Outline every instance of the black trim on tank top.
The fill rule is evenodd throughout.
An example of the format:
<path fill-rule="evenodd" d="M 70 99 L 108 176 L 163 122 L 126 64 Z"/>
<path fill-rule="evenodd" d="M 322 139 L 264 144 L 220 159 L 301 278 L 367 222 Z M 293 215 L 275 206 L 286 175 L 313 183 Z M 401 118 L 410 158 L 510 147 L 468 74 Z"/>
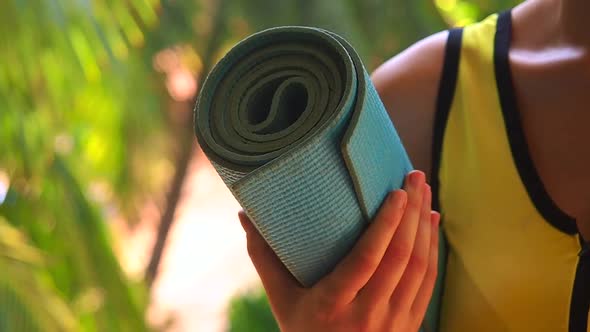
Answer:
<path fill-rule="evenodd" d="M 439 192 L 439 172 L 445 128 L 455 92 L 461 52 L 463 28 L 455 28 L 449 30 L 447 42 L 446 42 L 443 66 L 438 92 L 433 129 L 432 156 L 431 178 L 430 182 L 432 194 L 432 204 L 434 210 L 440 211 Z"/>
<path fill-rule="evenodd" d="M 578 233 L 575 219 L 569 216 L 556 205 L 547 192 L 539 176 L 530 156 L 518 109 L 509 61 L 509 52 L 511 40 L 512 21 L 510 10 L 499 14 L 497 25 L 497 29 L 494 42 L 494 66 L 499 97 L 507 134 L 514 162 L 523 183 L 533 204 L 546 221 L 562 232 L 573 235 Z"/>
<path fill-rule="evenodd" d="M 448 117 L 452 104 L 458 78 L 458 74 L 462 43 L 463 28 L 455 28 L 449 30 L 446 43 L 442 71 L 438 89 L 438 93 L 436 101 L 434 122 L 433 127 L 433 139 L 431 149 L 432 164 L 430 181 L 432 196 L 432 209 L 442 213 L 440 206 L 439 195 L 439 173 L 444 135 Z M 441 291 L 441 299 L 444 295 L 444 287 Z M 440 323 L 440 312 L 439 314 L 439 321 L 435 323 L 437 327 Z M 444 276 L 440 276 L 436 279 L 440 278 L 444 279 Z M 427 330 L 436 330 L 434 327 Z M 443 221 L 441 218 L 441 225 Z"/>
<path fill-rule="evenodd" d="M 559 230 L 567 234 L 574 235 L 578 233 L 576 221 L 558 207 L 548 194 L 538 174 L 530 156 L 518 109 L 509 61 L 509 52 L 511 40 L 512 21 L 511 12 L 507 11 L 499 14 L 494 44 L 494 62 L 496 79 L 500 102 L 512 154 L 517 170 L 533 204 L 546 221 Z M 581 249 L 575 275 L 571 298 L 569 318 L 569 332 L 587 332 L 588 326 L 588 316 L 590 308 L 590 257 L 587 246 L 582 240 L 581 235 L 579 235 Z"/>
<path fill-rule="evenodd" d="M 580 252 L 579 257 L 572 294 L 570 309 L 569 332 L 587 332 L 588 328 L 588 322 L 590 307 L 590 255 L 588 251 L 589 245 L 583 242 L 581 235 L 579 237 L 582 249 Z"/>
<path fill-rule="evenodd" d="M 590 256 L 590 241 L 589 241 L 582 244 L 582 248 L 580 251 L 579 256 L 581 257 Z"/>

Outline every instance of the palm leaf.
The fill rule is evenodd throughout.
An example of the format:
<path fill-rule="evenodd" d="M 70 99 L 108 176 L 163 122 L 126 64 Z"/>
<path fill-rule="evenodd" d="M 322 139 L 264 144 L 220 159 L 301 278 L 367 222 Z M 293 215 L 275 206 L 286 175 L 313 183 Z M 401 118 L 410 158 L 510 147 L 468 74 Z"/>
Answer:
<path fill-rule="evenodd" d="M 75 255 L 70 261 L 74 264 L 73 268 L 78 276 L 82 276 L 76 281 L 85 289 L 97 290 L 101 297 L 102 304 L 95 313 L 101 318 L 98 322 L 104 330 L 113 331 L 143 331 L 147 329 L 140 309 L 134 298 L 129 286 L 115 257 L 109 244 L 107 233 L 101 220 L 94 209 L 87 200 L 75 178 L 65 163 L 59 156 L 55 158 L 52 168 L 52 173 L 59 182 L 59 188 L 67 205 L 59 207 L 59 209 L 66 209 L 71 215 L 61 213 L 62 218 L 56 226 L 61 234 L 70 241 L 70 247 L 68 253 Z"/>
<path fill-rule="evenodd" d="M 45 331 L 49 332 L 72 331 L 76 330 L 76 321 L 71 310 L 66 305 L 57 292 L 47 282 L 47 274 L 43 271 L 44 263 L 44 257 L 37 249 L 29 245 L 22 233 L 0 217 L 0 271 L 3 271 L 0 275 L 0 331 Z"/>

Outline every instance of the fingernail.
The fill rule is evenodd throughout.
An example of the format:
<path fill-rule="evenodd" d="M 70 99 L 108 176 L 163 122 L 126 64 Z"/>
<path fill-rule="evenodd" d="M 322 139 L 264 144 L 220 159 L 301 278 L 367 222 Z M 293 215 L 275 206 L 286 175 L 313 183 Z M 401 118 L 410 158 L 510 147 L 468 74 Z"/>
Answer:
<path fill-rule="evenodd" d="M 424 173 L 420 171 L 415 171 L 410 174 L 410 184 L 416 187 L 420 185 L 423 181 L 424 177 Z"/>
<path fill-rule="evenodd" d="M 439 213 L 436 211 L 432 211 L 432 217 L 431 219 L 433 223 L 433 225 L 436 229 L 439 226 L 440 222 L 440 213 Z"/>

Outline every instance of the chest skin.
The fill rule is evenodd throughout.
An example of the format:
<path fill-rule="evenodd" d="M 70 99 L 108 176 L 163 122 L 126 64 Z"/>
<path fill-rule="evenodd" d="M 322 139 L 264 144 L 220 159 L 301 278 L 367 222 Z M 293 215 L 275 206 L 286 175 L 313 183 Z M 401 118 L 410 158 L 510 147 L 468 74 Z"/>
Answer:
<path fill-rule="evenodd" d="M 579 231 L 586 240 L 590 240 L 590 162 L 590 52 L 564 45 L 556 47 L 537 49 L 530 45 L 522 45 L 516 37 L 510 52 L 510 65 L 513 78 L 518 110 L 522 123 L 531 158 L 548 194 L 561 210 L 576 219 Z M 513 36 L 518 37 L 518 22 L 515 18 L 515 32 Z"/>
<path fill-rule="evenodd" d="M 513 10 L 512 15 L 513 21 L 509 59 L 518 109 L 531 158 L 548 194 L 558 207 L 576 220 L 580 233 L 586 240 L 590 240 L 590 157 L 590 131 L 588 127 L 590 123 L 590 40 L 584 29 L 573 28 L 576 24 L 575 12 L 585 12 L 587 5 L 583 2 L 573 2 L 548 1 L 527 1 Z M 585 15 L 579 16 L 582 20 L 586 20 Z"/>

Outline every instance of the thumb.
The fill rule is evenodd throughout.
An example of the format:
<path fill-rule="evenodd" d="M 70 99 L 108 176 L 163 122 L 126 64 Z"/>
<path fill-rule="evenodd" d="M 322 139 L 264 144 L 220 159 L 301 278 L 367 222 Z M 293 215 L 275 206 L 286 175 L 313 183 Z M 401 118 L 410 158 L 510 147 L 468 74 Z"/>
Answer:
<path fill-rule="evenodd" d="M 248 253 L 259 275 L 274 310 L 278 310 L 282 312 L 282 308 L 293 301 L 293 297 L 301 288 L 299 284 L 282 263 L 263 238 L 243 211 L 238 212 L 240 221 L 246 233 Z"/>

